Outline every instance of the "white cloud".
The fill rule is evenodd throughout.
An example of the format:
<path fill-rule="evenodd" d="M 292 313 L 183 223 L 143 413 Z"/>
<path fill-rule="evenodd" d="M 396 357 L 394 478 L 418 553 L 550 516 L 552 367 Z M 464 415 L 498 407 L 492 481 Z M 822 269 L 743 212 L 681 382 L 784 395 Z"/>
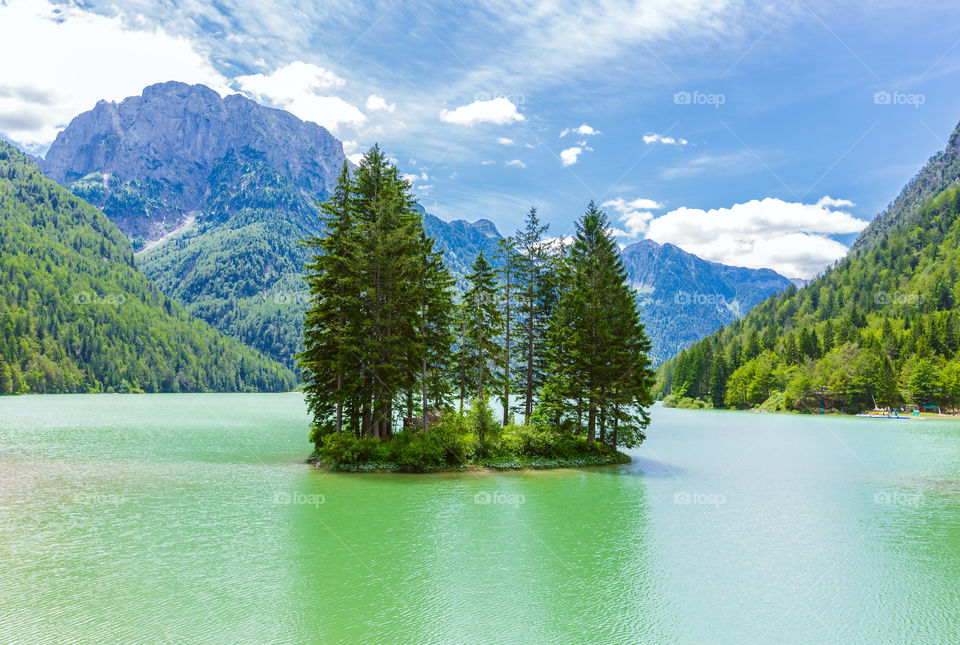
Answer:
<path fill-rule="evenodd" d="M 363 158 L 364 155 L 361 153 L 356 153 L 347 155 L 347 157 L 351 163 L 358 166 Z"/>
<path fill-rule="evenodd" d="M 425 171 L 421 171 L 419 175 L 414 173 L 404 173 L 400 176 L 412 184 L 418 181 L 429 181 L 429 176 Z"/>
<path fill-rule="evenodd" d="M 498 137 L 496 140 L 498 144 L 503 145 L 510 146 L 515 145 L 514 140 L 506 137 Z"/>
<path fill-rule="evenodd" d="M 564 137 L 568 134 L 578 134 L 584 136 L 592 136 L 600 134 L 600 131 L 585 123 L 577 127 L 564 129 L 559 136 Z"/>
<path fill-rule="evenodd" d="M 343 148 L 344 152 L 348 154 L 352 153 L 358 150 L 359 146 L 358 142 L 351 140 L 342 140 Z"/>
<path fill-rule="evenodd" d="M 839 208 L 852 207 L 856 205 L 852 201 L 844 199 L 835 199 L 828 196 L 824 196 L 815 204 L 820 207 L 832 207 Z"/>
<path fill-rule="evenodd" d="M 494 160 L 482 160 L 480 164 L 485 166 L 488 165 L 492 165 L 496 163 Z"/>
<path fill-rule="evenodd" d="M 296 61 L 267 74 L 256 74 L 237 77 L 235 81 L 243 92 L 258 101 L 273 104 L 289 111 L 302 119 L 315 122 L 334 132 L 338 131 L 341 124 L 360 125 L 366 121 L 366 116 L 355 106 L 337 96 L 324 95 L 317 92 L 341 88 L 346 82 L 328 69 L 300 61 Z"/>
<path fill-rule="evenodd" d="M 645 232 L 649 223 L 655 216 L 649 211 L 663 208 L 661 204 L 653 200 L 645 198 L 637 198 L 633 200 L 626 200 L 621 197 L 616 199 L 603 202 L 602 207 L 611 208 L 619 214 L 618 220 L 625 225 L 630 237 L 636 237 Z"/>
<path fill-rule="evenodd" d="M 396 107 L 396 103 L 388 103 L 385 98 L 375 94 L 371 94 L 367 99 L 365 105 L 366 109 L 370 111 L 379 111 L 394 112 Z"/>
<path fill-rule="evenodd" d="M 643 135 L 643 142 L 648 145 L 659 143 L 669 145 L 685 146 L 689 143 L 686 139 L 680 138 L 679 139 L 654 133 L 654 134 Z"/>
<path fill-rule="evenodd" d="M 584 150 L 580 147 L 575 146 L 575 147 L 568 148 L 561 151 L 560 156 L 563 166 L 569 166 L 574 164 L 578 161 L 578 157 Z"/>
<path fill-rule="evenodd" d="M 141 92 L 145 86 L 174 79 L 189 83 L 204 83 L 223 94 L 230 93 L 225 78 L 214 69 L 207 56 L 189 39 L 172 35 L 161 29 L 137 29 L 126 26 L 120 17 L 110 18 L 94 14 L 72 5 L 55 6 L 45 1 L 14 0 L 0 4 L 0 60 L 4 61 L 0 84 L 0 134 L 34 151 L 41 151 L 74 116 L 93 107 L 98 100 L 118 101 Z"/>
<path fill-rule="evenodd" d="M 517 167 L 522 168 L 526 168 L 526 164 L 522 161 L 518 159 L 515 159 L 508 161 L 504 164 L 507 166 Z"/>
<path fill-rule="evenodd" d="M 814 204 L 787 202 L 773 198 L 754 200 L 724 208 L 707 210 L 680 208 L 649 221 L 646 237 L 660 243 L 670 242 L 705 259 L 732 265 L 754 268 L 770 268 L 788 277 L 809 278 L 846 253 L 847 247 L 828 236 L 860 232 L 869 223 L 835 208 L 839 206 L 852 206 L 852 202 L 826 197 Z"/>
<path fill-rule="evenodd" d="M 461 125 L 472 125 L 476 123 L 488 122 L 502 125 L 509 123 L 526 120 L 524 116 L 520 114 L 513 102 L 505 97 L 499 97 L 489 100 L 479 100 L 451 111 L 445 109 L 441 111 L 441 120 L 450 123 Z"/>

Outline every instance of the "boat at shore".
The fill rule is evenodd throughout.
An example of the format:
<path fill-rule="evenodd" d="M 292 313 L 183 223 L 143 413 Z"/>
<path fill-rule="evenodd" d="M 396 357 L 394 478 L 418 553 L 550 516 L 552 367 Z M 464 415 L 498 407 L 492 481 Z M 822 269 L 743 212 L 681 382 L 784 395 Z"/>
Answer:
<path fill-rule="evenodd" d="M 919 410 L 913 410 L 912 414 L 901 414 L 895 409 L 892 410 L 875 408 L 874 410 L 856 415 L 858 417 L 880 419 L 893 419 L 902 420 L 921 419 L 919 412 Z"/>

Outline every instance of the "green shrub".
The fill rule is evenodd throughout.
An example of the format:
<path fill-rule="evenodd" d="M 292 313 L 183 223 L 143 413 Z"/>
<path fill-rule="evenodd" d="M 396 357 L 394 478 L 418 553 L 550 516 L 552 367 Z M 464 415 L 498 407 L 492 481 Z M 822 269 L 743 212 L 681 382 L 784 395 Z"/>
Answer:
<path fill-rule="evenodd" d="M 495 415 L 488 402 L 474 399 L 471 404 L 466 416 L 466 424 L 467 428 L 479 437 L 483 436 L 486 441 L 495 441 L 501 432 L 503 427 L 495 418 Z"/>
<path fill-rule="evenodd" d="M 333 433 L 325 434 L 322 439 L 322 443 L 319 451 L 322 456 L 336 465 L 347 464 L 354 464 L 362 462 L 371 461 L 382 454 L 381 442 L 371 437 L 357 437 L 351 433 Z"/>

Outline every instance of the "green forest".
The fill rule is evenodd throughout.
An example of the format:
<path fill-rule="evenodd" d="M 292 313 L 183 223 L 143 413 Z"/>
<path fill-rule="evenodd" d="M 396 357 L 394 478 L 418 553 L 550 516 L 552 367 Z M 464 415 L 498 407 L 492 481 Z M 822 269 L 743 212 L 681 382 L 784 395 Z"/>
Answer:
<path fill-rule="evenodd" d="M 190 316 L 135 268 L 133 249 L 124 235 L 99 211 L 43 176 L 38 167 L 12 145 L 0 141 L 0 255 L 2 262 L 0 285 L 0 394 L 102 392 L 289 391 L 296 385 L 292 371 L 212 329 L 209 325 Z"/>
<path fill-rule="evenodd" d="M 656 393 L 670 405 L 817 411 L 822 409 L 855 412 L 881 407 L 957 408 L 960 404 L 960 319 L 958 312 L 960 255 L 960 187 L 942 187 L 943 169 L 956 161 L 939 155 L 904 191 L 897 203 L 865 232 L 847 257 L 803 289 L 792 288 L 754 308 L 746 317 L 685 350 L 659 369 Z"/>
<path fill-rule="evenodd" d="M 591 203 L 579 221 L 572 244 L 548 245 L 535 208 L 515 236 L 502 240 L 495 259 L 479 254 L 466 277 L 467 289 L 460 295 L 425 229 L 407 183 L 375 145 L 353 173 L 345 163 L 334 193 L 321 209 L 326 236 L 304 241 L 313 254 L 306 273 L 312 297 L 304 325 L 304 349 L 297 359 L 305 380 L 306 401 L 314 419 L 311 435 L 319 459 L 340 468 L 387 465 L 403 470 L 426 470 L 477 464 L 506 467 L 614 462 L 627 458 L 616 450 L 643 441 L 653 378 L 648 356 L 650 347 L 615 242 L 608 236 L 608 217 Z M 493 399 L 503 414 L 489 408 Z"/>

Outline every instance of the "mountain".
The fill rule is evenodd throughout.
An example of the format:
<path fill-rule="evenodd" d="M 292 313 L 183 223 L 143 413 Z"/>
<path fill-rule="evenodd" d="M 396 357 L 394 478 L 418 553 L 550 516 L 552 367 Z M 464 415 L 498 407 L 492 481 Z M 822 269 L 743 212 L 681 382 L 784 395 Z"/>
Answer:
<path fill-rule="evenodd" d="M 0 140 L 0 265 L 4 277 L 0 282 L 0 394 L 13 392 L 162 391 L 287 391 L 295 385 L 293 373 L 189 315 L 135 268 L 133 250 L 125 235 L 99 211 L 43 176 L 36 164 L 11 145 Z"/>
<path fill-rule="evenodd" d="M 140 95 L 115 104 L 101 101 L 89 112 L 79 115 L 58 136 L 42 163 L 47 174 L 99 208 L 133 240 L 139 268 L 192 314 L 290 367 L 300 342 L 301 324 L 308 296 L 300 274 L 308 254 L 298 241 L 317 232 L 317 202 L 325 199 L 344 160 L 341 143 L 320 126 L 304 122 L 284 111 L 263 107 L 238 94 L 224 98 L 208 88 L 172 82 L 150 86 Z M 654 343 L 654 360 L 660 361 L 736 317 L 773 292 L 785 288 L 787 281 L 771 271 L 754 271 L 706 262 L 672 246 L 642 242 L 625 250 L 623 254 L 642 299 L 645 323 Z M 425 232 L 434 237 L 461 289 L 466 287 L 465 276 L 480 250 L 493 261 L 500 234 L 490 220 L 447 222 L 423 212 Z M 679 302 L 678 295 L 690 294 L 692 302 Z"/>
<path fill-rule="evenodd" d="M 704 260 L 669 243 L 661 245 L 650 240 L 641 240 L 622 249 L 621 256 L 640 301 L 642 317 L 653 346 L 652 357 L 656 365 L 675 355 L 678 351 L 738 318 L 772 294 L 781 292 L 791 284 L 789 280 L 769 269 L 759 270 L 729 266 Z"/>
<path fill-rule="evenodd" d="M 92 110 L 76 117 L 58 136 L 42 163 L 47 175 L 103 210 L 135 243 L 138 267 L 191 313 L 290 367 L 300 345 L 301 325 L 308 297 L 301 275 L 309 254 L 298 241 L 319 233 L 317 203 L 325 199 L 345 161 L 341 143 L 320 126 L 305 122 L 284 111 L 265 107 L 237 94 L 223 98 L 208 87 L 171 82 L 146 87 L 141 96 L 130 97 L 118 104 L 101 101 Z M 459 284 L 479 251 L 492 252 L 499 235 L 491 222 L 445 222 L 425 213 L 424 226 L 445 252 Z"/>
<path fill-rule="evenodd" d="M 945 150 L 933 157 L 892 204 L 867 227 L 842 261 L 802 289 L 792 287 L 755 308 L 747 316 L 698 343 L 661 368 L 659 376 L 660 395 L 711 398 L 714 404 L 738 407 L 761 406 L 768 409 L 818 409 L 822 406 L 851 411 L 879 406 L 918 405 L 960 406 L 960 289 L 957 284 L 960 268 L 960 125 Z"/>
<path fill-rule="evenodd" d="M 345 160 L 341 143 L 320 126 L 302 121 L 285 111 L 264 107 L 238 94 L 223 98 L 205 86 L 170 82 L 151 86 L 118 104 L 101 101 L 90 111 L 77 116 L 58 136 L 43 161 L 46 174 L 99 208 L 135 242 L 138 266 L 168 294 L 196 316 L 292 368 L 300 340 L 300 327 L 308 296 L 300 275 L 308 253 L 298 242 L 319 232 L 317 203 L 324 200 Z"/>
<path fill-rule="evenodd" d="M 423 223 L 426 233 L 435 239 L 435 248 L 444 252 L 444 261 L 457 281 L 457 285 L 462 291 L 468 287 L 465 276 L 471 272 L 470 268 L 477 256 L 482 251 L 495 267 L 501 265 L 497 258 L 497 244 L 502 236 L 491 221 L 483 219 L 472 222 L 461 220 L 447 222 L 427 213 L 423 214 Z"/>
<path fill-rule="evenodd" d="M 141 96 L 130 97 L 118 104 L 101 101 L 90 111 L 80 114 L 59 134 L 42 161 L 45 174 L 98 206 L 130 237 L 142 236 L 145 241 L 155 240 L 182 226 L 192 216 L 214 210 L 229 211 L 247 203 L 252 188 L 238 183 L 239 200 L 214 190 L 225 182 L 250 181 L 265 172 L 269 190 L 294 189 L 281 197 L 289 203 L 301 195 L 309 208 L 292 209 L 298 218 L 310 214 L 313 201 L 324 198 L 345 161 L 341 143 L 320 125 L 302 121 L 286 111 L 265 107 L 238 94 L 224 97 L 204 86 L 170 82 L 147 86 Z M 276 186 L 272 175 L 280 175 L 289 186 Z M 314 220 L 306 218 L 299 223 L 310 227 Z M 276 195 L 263 206 L 276 206 Z"/>

